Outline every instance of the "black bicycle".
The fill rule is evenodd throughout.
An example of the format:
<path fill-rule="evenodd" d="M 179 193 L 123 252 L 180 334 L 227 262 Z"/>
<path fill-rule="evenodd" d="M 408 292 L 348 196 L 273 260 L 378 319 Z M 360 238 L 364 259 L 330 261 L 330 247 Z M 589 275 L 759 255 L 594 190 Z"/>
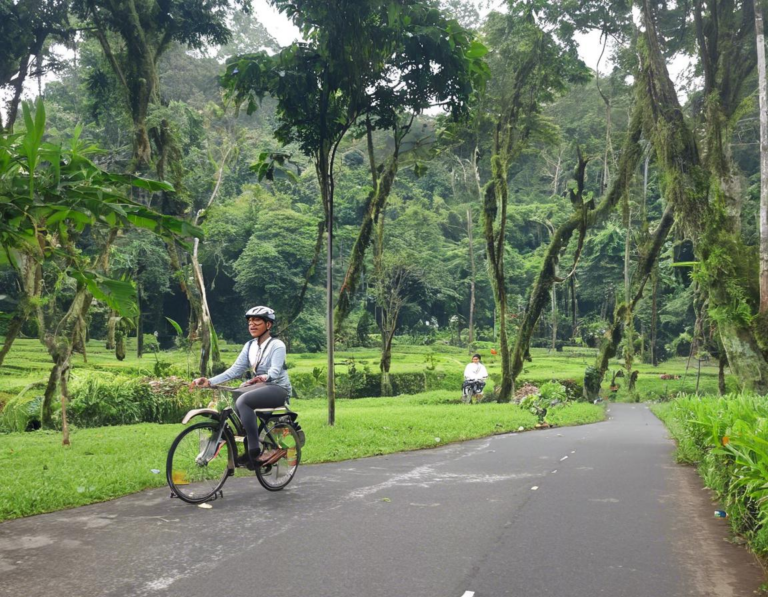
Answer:
<path fill-rule="evenodd" d="M 484 388 L 487 383 L 483 380 L 464 380 L 462 387 L 462 403 L 472 403 L 477 401 L 482 397 Z"/>
<path fill-rule="evenodd" d="M 196 423 L 185 429 L 175 438 L 168 453 L 166 469 L 167 482 L 172 492 L 171 497 L 177 497 L 191 504 L 203 503 L 223 496 L 222 488 L 227 478 L 234 475 L 236 468 L 246 466 L 238 463 L 248 459 L 238 458 L 238 443 L 242 446 L 241 454 L 248 454 L 247 437 L 239 417 L 230 405 L 220 411 L 214 408 L 195 409 L 187 413 L 182 422 L 186 424 L 198 416 L 207 419 Z M 254 410 L 259 420 L 259 436 L 263 451 L 275 451 L 277 459 L 256 468 L 255 473 L 261 485 L 269 491 L 279 491 L 286 487 L 296 474 L 301 458 L 301 449 L 304 443 L 304 433 L 296 421 L 298 415 L 286 406 L 276 408 Z M 212 389 L 221 390 L 237 396 L 253 388 L 233 388 L 225 386 L 212 386 Z"/>

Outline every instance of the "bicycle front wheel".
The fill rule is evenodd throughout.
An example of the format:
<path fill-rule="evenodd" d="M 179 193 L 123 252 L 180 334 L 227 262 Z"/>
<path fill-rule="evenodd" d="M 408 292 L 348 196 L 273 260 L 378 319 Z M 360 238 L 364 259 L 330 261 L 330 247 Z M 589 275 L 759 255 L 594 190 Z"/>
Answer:
<path fill-rule="evenodd" d="M 194 504 L 201 503 L 210 500 L 220 489 L 230 474 L 230 463 L 236 453 L 233 439 L 226 428 L 220 440 L 216 442 L 219 423 L 212 421 L 206 421 L 194 425 L 182 431 L 175 439 L 168 453 L 166 470 L 167 482 L 172 491 L 183 501 Z"/>
<path fill-rule="evenodd" d="M 279 491 L 288 485 L 295 475 L 301 456 L 301 447 L 298 435 L 292 425 L 284 422 L 267 423 L 266 430 L 261 438 L 263 452 L 279 451 L 281 457 L 271 464 L 256 469 L 256 476 L 263 487 L 270 491 Z"/>

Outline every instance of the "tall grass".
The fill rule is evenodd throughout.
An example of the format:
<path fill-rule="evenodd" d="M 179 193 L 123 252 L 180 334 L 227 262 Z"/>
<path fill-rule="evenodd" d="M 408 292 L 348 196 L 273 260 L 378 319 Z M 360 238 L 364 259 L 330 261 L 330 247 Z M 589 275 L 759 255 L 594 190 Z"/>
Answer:
<path fill-rule="evenodd" d="M 665 405 L 657 405 L 652 408 L 666 424 L 678 442 L 678 460 L 696 465 L 706 485 L 714 490 L 724 505 L 735 530 L 745 535 L 757 553 L 768 554 L 768 397 L 732 394 L 724 397 L 684 397 Z"/>

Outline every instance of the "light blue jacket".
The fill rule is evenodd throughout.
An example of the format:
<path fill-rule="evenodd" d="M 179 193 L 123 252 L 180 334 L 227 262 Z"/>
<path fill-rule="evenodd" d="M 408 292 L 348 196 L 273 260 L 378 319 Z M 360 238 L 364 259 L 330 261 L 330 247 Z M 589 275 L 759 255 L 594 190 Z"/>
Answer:
<path fill-rule="evenodd" d="M 274 337 L 266 340 L 266 350 L 262 355 L 254 375 L 267 375 L 267 383 L 277 385 L 287 390 L 289 398 L 291 395 L 292 389 L 286 368 L 284 367 L 286 356 L 286 347 L 282 341 Z M 252 368 L 249 359 L 249 351 L 252 343 L 257 340 L 252 340 L 245 344 L 234 364 L 228 369 L 222 373 L 209 379 L 211 385 L 217 385 L 236 378 L 240 378 Z"/>

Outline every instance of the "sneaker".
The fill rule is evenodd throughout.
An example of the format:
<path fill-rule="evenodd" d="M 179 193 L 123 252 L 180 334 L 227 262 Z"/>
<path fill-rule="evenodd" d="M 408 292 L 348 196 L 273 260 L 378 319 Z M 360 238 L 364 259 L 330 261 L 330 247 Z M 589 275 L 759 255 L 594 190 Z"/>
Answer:
<path fill-rule="evenodd" d="M 260 454 L 257 461 L 259 465 L 264 466 L 273 464 L 279 460 L 287 455 L 287 450 L 282 448 L 278 449 L 265 451 Z"/>

